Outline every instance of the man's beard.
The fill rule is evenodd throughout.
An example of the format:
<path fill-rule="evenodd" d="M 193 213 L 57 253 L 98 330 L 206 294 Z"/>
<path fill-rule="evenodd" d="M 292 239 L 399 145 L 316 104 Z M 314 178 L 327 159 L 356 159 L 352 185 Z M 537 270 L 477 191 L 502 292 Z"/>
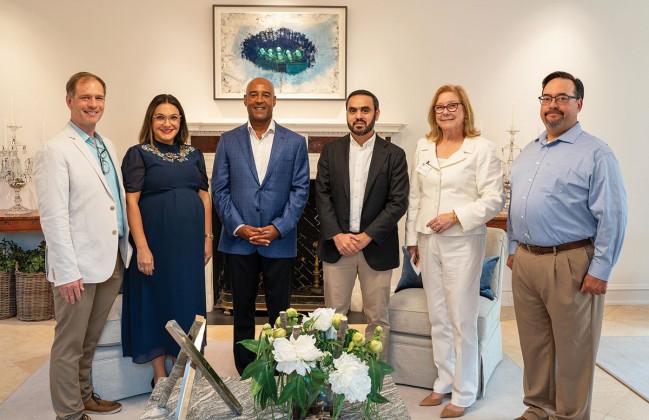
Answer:
<path fill-rule="evenodd" d="M 376 117 L 373 117 L 371 121 L 368 123 L 366 125 L 363 129 L 355 129 L 354 125 L 348 122 L 348 127 L 352 133 L 356 135 L 357 136 L 363 136 L 373 131 L 375 125 Z M 354 123 L 358 121 L 357 119 Z"/>
<path fill-rule="evenodd" d="M 558 119 L 550 121 L 547 117 L 548 115 L 547 113 L 545 116 L 545 123 L 547 127 L 552 128 L 556 128 L 560 126 L 564 123 L 565 119 L 565 115 L 561 114 L 557 114 L 561 117 Z"/>

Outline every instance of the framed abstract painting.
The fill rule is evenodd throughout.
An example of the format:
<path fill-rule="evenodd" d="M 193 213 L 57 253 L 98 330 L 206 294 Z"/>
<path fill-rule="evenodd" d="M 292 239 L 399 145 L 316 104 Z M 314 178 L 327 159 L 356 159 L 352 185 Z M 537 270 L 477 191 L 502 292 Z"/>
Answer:
<path fill-rule="evenodd" d="M 340 100 L 346 98 L 346 7 L 243 6 L 213 5 L 214 99 L 242 99 L 248 82 L 255 77 L 265 77 L 274 84 L 276 96 L 283 99 L 327 99 Z"/>

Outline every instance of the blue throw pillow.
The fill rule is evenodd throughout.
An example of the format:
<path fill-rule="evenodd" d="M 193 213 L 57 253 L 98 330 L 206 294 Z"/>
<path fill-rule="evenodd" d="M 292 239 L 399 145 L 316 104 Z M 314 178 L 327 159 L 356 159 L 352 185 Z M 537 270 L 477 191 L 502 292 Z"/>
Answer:
<path fill-rule="evenodd" d="M 411 265 L 411 256 L 406 246 L 402 246 L 402 251 L 404 255 L 401 277 L 395 289 L 395 293 L 408 288 L 423 288 L 422 279 L 421 274 L 416 274 Z M 482 271 L 480 281 L 480 295 L 492 300 L 496 299 L 490 288 L 494 272 L 495 266 L 499 259 L 499 256 L 492 256 L 486 258 L 483 263 Z"/>
<path fill-rule="evenodd" d="M 411 256 L 408 251 L 406 246 L 402 246 L 402 251 L 404 255 L 401 277 L 397 286 L 395 290 L 395 293 L 401 290 L 409 288 L 423 288 L 422 279 L 421 274 L 417 275 L 411 265 Z"/>
<path fill-rule="evenodd" d="M 495 298 L 490 288 L 493 277 L 494 271 L 495 266 L 499 259 L 499 256 L 492 256 L 486 258 L 483 263 L 482 271 L 480 281 L 480 295 L 489 299 L 493 301 Z"/>

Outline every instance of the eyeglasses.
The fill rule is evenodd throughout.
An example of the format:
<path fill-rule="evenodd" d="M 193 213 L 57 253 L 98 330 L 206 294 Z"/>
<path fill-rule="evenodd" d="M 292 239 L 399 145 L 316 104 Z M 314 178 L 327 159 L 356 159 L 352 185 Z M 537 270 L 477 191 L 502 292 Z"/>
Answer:
<path fill-rule="evenodd" d="M 100 163 L 103 174 L 106 175 L 110 172 L 110 164 L 108 160 L 108 156 L 104 143 L 100 141 L 96 143 L 97 153 Z"/>
<path fill-rule="evenodd" d="M 554 96 L 547 95 L 539 96 L 538 98 L 541 104 L 544 105 L 550 105 L 554 99 L 558 105 L 563 105 L 568 103 L 571 99 L 580 99 L 578 98 L 579 97 L 562 94 Z"/>
<path fill-rule="evenodd" d="M 455 112 L 458 108 L 459 105 L 464 105 L 461 103 L 450 103 L 446 105 L 435 105 L 434 108 L 435 113 L 440 114 L 444 112 L 444 109 L 448 110 L 448 112 Z"/>
<path fill-rule="evenodd" d="M 169 116 L 166 116 L 161 114 L 157 114 L 153 116 L 153 120 L 160 123 L 164 123 L 167 119 L 172 124 L 178 124 L 183 116 L 177 114 L 173 114 Z"/>

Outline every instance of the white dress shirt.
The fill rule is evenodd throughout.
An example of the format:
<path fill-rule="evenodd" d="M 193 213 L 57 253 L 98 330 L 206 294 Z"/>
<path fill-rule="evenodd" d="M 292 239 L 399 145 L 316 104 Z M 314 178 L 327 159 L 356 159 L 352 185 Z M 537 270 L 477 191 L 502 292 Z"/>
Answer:
<path fill-rule="evenodd" d="M 260 185 L 262 184 L 267 172 L 270 156 L 274 139 L 275 127 L 275 121 L 272 120 L 267 130 L 262 135 L 260 139 L 248 121 L 248 128 L 255 164 Z"/>
<path fill-rule="evenodd" d="M 350 134 L 349 170 L 350 188 L 350 224 L 349 228 L 350 232 L 360 232 L 360 224 L 364 195 L 366 187 L 369 169 L 376 137 L 376 132 L 361 147 Z"/>
<path fill-rule="evenodd" d="M 275 121 L 272 120 L 267 130 L 262 135 L 260 139 L 251 125 L 248 121 L 248 129 L 252 150 L 254 160 L 259 182 L 261 186 L 266 175 L 273 144 L 275 131 Z M 234 230 L 233 235 L 236 236 L 236 233 L 243 224 L 241 224 Z"/>

